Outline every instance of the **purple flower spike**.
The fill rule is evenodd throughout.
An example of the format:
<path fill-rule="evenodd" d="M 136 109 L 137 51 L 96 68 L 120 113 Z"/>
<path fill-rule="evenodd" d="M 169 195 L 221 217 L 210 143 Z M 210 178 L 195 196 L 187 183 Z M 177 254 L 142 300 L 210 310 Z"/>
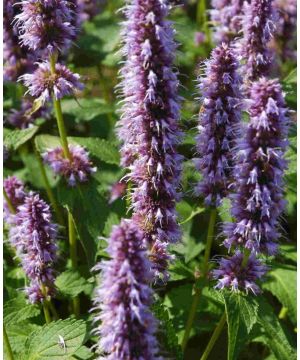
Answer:
<path fill-rule="evenodd" d="M 95 173 L 97 169 L 92 163 L 89 159 L 89 155 L 87 151 L 82 147 L 78 145 L 69 145 L 69 150 L 73 161 L 68 160 L 70 159 L 65 158 L 63 150 L 60 146 L 47 152 L 43 154 L 43 158 L 45 162 L 51 167 L 55 174 L 63 176 L 68 182 L 69 186 L 75 186 L 77 182 L 86 182 L 91 174 Z"/>
<path fill-rule="evenodd" d="M 204 77 L 200 79 L 200 83 L 199 88 L 202 94 L 202 106 L 199 117 L 199 129 L 200 133 L 197 139 L 197 152 L 201 159 L 196 159 L 196 167 L 202 173 L 203 178 L 196 187 L 195 191 L 197 195 L 203 196 L 207 205 L 215 206 L 219 206 L 222 199 L 228 192 L 228 185 L 232 178 L 233 157 L 232 152 L 236 144 L 237 130 L 240 125 L 241 119 L 241 105 L 240 78 L 238 74 L 238 63 L 232 51 L 227 44 L 224 43 L 213 50 L 211 60 L 208 61 Z"/>
<path fill-rule="evenodd" d="M 49 53 L 56 51 L 61 51 L 68 47 L 76 34 L 76 30 L 72 22 L 73 16 L 69 1 L 61 0 L 23 0 L 21 3 L 22 7 L 21 12 L 15 17 L 17 25 L 19 29 L 19 37 L 22 45 L 27 47 L 35 51 L 38 50 L 46 51 Z"/>
<path fill-rule="evenodd" d="M 296 44 L 297 36 L 296 38 L 297 16 L 297 0 L 274 0 L 274 6 L 278 13 L 279 20 L 276 23 L 276 33 L 275 33 L 277 45 L 279 48 L 281 56 L 283 60 L 291 59 L 296 60 L 297 56 L 296 48 Z"/>
<path fill-rule="evenodd" d="M 94 332 L 100 337 L 98 345 L 99 352 L 107 354 L 101 358 L 109 360 L 120 359 L 140 360 L 145 359 L 150 360 L 157 359 L 158 345 L 155 337 L 156 327 L 156 321 L 149 309 L 152 303 L 153 294 L 149 284 L 151 280 L 150 263 L 143 248 L 143 234 L 132 220 L 122 220 L 119 226 L 114 225 L 107 250 L 112 260 L 99 263 L 94 270 L 102 270 L 101 277 L 101 285 L 97 288 L 94 301 L 96 310 L 100 312 L 95 318 L 95 322 L 102 322 Z"/>
<path fill-rule="evenodd" d="M 49 206 L 36 194 L 31 192 L 26 197 L 23 204 L 19 206 L 15 219 L 15 227 L 11 229 L 10 239 L 13 244 L 16 248 L 26 274 L 30 280 L 30 286 L 25 290 L 28 295 L 31 302 L 40 302 L 54 294 L 55 271 L 54 273 L 53 265 L 56 260 L 56 254 L 57 248 L 55 242 L 57 233 L 56 226 L 52 224 L 52 220 Z"/>
<path fill-rule="evenodd" d="M 243 4 L 245 0 L 212 0 L 212 5 L 213 9 L 210 10 L 211 20 L 214 24 L 214 32 L 213 37 L 216 43 L 219 44 L 224 42 L 228 43 L 236 38 L 239 34 L 242 28 L 242 24 Z"/>
<path fill-rule="evenodd" d="M 271 255 L 275 254 L 277 250 L 277 241 L 280 235 L 277 230 L 279 223 L 279 218 L 285 207 L 285 203 L 283 191 L 283 175 L 287 165 L 284 154 L 288 142 L 287 137 L 289 121 L 281 87 L 278 81 L 262 78 L 251 86 L 250 93 L 252 102 L 249 109 L 250 121 L 244 139 L 239 143 L 235 173 L 236 184 L 235 193 L 232 197 L 232 214 L 235 219 L 235 223 L 225 225 L 224 231 L 226 238 L 224 245 L 229 248 L 233 246 L 242 246 L 256 252 Z"/>
<path fill-rule="evenodd" d="M 19 129 L 24 129 L 29 127 L 34 123 L 36 119 L 41 118 L 47 119 L 49 116 L 49 108 L 48 108 L 44 106 L 39 109 L 35 112 L 33 114 L 29 115 L 30 111 L 33 107 L 33 102 L 30 100 L 25 98 L 22 101 L 20 110 L 12 110 L 7 119 L 8 123 Z"/>
<path fill-rule="evenodd" d="M 145 235 L 145 239 L 152 250 L 167 248 L 167 243 L 179 241 L 181 235 L 176 220 L 175 204 L 179 197 L 177 190 L 179 185 L 182 162 L 182 157 L 177 152 L 176 148 L 181 136 L 178 126 L 179 113 L 178 80 L 173 68 L 176 45 L 173 39 L 174 31 L 170 22 L 165 19 L 168 13 L 169 7 L 168 2 L 164 0 L 132 0 L 126 8 L 125 12 L 127 19 L 124 24 L 123 35 L 125 45 L 123 50 L 126 60 L 122 73 L 123 81 L 121 85 L 124 99 L 123 114 L 120 121 L 118 133 L 123 145 L 121 151 L 123 165 L 128 167 L 130 171 L 129 178 L 133 185 L 132 205 L 136 219 Z M 153 263 L 153 270 L 156 274 L 158 266 L 161 270 L 163 278 L 167 275 L 165 269 L 161 269 L 161 261 L 157 264 Z M 159 254 L 153 253 L 150 258 L 158 260 Z M 152 246 L 158 242 L 163 244 L 160 246 Z M 170 255 L 164 254 L 164 259 Z"/>
<path fill-rule="evenodd" d="M 56 64 L 55 67 L 56 72 L 53 75 L 50 70 L 50 66 L 49 62 L 38 63 L 38 69 L 32 74 L 25 74 L 19 78 L 28 88 L 28 92 L 32 97 L 40 99 L 44 103 L 50 100 L 53 93 L 54 93 L 56 99 L 60 99 L 65 96 L 74 94 L 75 90 L 82 90 L 84 86 L 80 81 L 80 77 L 78 73 L 73 73 L 65 66 L 60 64 Z"/>
<path fill-rule="evenodd" d="M 3 184 L 4 189 L 14 208 L 15 208 L 16 210 L 19 205 L 23 204 L 26 193 L 25 191 L 23 182 L 20 180 L 15 176 L 11 176 L 4 179 Z M 14 216 L 10 211 L 8 205 L 4 199 L 3 207 L 4 205 L 4 220 L 8 223 L 12 223 L 14 218 Z"/>
<path fill-rule="evenodd" d="M 262 278 L 268 270 L 267 266 L 262 263 L 261 260 L 257 259 L 253 253 L 249 257 L 246 264 L 242 267 L 242 263 L 245 255 L 239 251 L 235 251 L 237 252 L 231 257 L 226 258 L 222 258 L 219 263 L 219 268 L 212 271 L 212 275 L 215 280 L 219 280 L 215 288 L 220 289 L 228 288 L 235 292 L 240 291 L 246 291 L 247 294 L 249 290 L 255 295 L 261 292 L 256 282 Z"/>
<path fill-rule="evenodd" d="M 13 22 L 15 16 L 20 13 L 21 8 L 18 0 L 4 0 L 3 7 L 3 43 L 4 47 L 3 52 L 3 57 L 4 61 L 3 72 L 4 81 L 17 81 L 18 77 L 24 73 L 33 71 L 35 67 L 34 63 L 36 58 L 34 54 L 28 49 L 24 47 L 19 47 L 18 31 L 16 26 Z"/>
<path fill-rule="evenodd" d="M 252 0 L 250 4 L 246 3 L 244 5 L 244 10 L 245 14 L 243 18 L 243 27 L 244 35 L 239 46 L 241 46 L 241 54 L 243 59 L 245 59 L 244 74 L 248 80 L 252 81 L 256 80 L 260 77 L 266 75 L 270 68 L 271 60 L 271 56 L 270 49 L 268 49 L 268 44 L 272 37 L 275 27 L 275 12 L 272 4 L 273 0 Z"/>

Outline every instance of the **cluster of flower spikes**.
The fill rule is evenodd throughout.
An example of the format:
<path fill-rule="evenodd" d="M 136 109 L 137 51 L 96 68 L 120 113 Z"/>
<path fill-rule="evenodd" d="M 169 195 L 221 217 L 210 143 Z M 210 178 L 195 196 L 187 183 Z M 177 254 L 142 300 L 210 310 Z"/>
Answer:
<path fill-rule="evenodd" d="M 237 45 L 239 53 L 244 60 L 243 73 L 247 80 L 252 81 L 257 80 L 262 76 L 267 75 L 272 61 L 272 53 L 268 45 L 273 35 L 275 28 L 274 22 L 277 16 L 273 4 L 272 5 L 273 0 L 252 0 L 249 5 L 246 1 L 244 4 L 244 14 L 242 22 L 243 30 L 244 34 L 240 41 Z"/>
<path fill-rule="evenodd" d="M 3 185 L 5 192 L 9 199 L 14 209 L 16 209 L 19 205 L 23 204 L 26 194 L 26 193 L 23 182 L 15 176 L 10 176 L 3 180 Z M 4 200 L 3 204 L 4 216 L 4 221 L 8 223 L 13 223 L 14 219 L 14 215 L 11 211 L 6 201 Z"/>
<path fill-rule="evenodd" d="M 197 138 L 197 152 L 200 158 L 196 160 L 196 167 L 203 176 L 202 180 L 197 185 L 195 191 L 197 195 L 203 196 L 207 205 L 214 206 L 219 206 L 222 200 L 228 193 L 228 186 L 232 179 L 232 170 L 234 162 L 233 157 L 233 150 L 235 146 L 241 121 L 241 93 L 240 89 L 241 81 L 238 72 L 238 62 L 233 51 L 228 44 L 223 43 L 215 48 L 212 53 L 211 59 L 207 61 L 206 66 L 205 76 L 200 79 L 199 88 L 202 94 L 202 98 L 203 104 L 199 116 L 199 129 L 200 133 Z"/>
<path fill-rule="evenodd" d="M 276 35 L 275 33 L 277 51 L 279 49 L 281 53 L 281 58 L 284 60 L 288 59 L 292 59 L 296 60 L 297 55 L 295 49 L 296 38 L 297 16 L 297 0 L 274 0 L 274 6 L 277 10 L 278 16 L 278 20 L 276 23 Z"/>
<path fill-rule="evenodd" d="M 228 277 L 233 276 L 231 269 L 235 268 L 235 275 L 239 286 L 242 287 L 241 276 L 245 277 L 250 267 L 252 283 L 261 278 L 262 274 L 258 259 L 256 259 L 254 268 L 251 257 L 261 254 L 274 255 L 278 249 L 277 241 L 280 235 L 278 230 L 280 216 L 284 210 L 285 204 L 283 189 L 283 177 L 287 164 L 284 158 L 284 153 L 288 143 L 287 138 L 289 120 L 287 116 L 287 111 L 281 87 L 277 80 L 269 80 L 263 77 L 251 85 L 250 92 L 251 102 L 249 110 L 250 120 L 244 139 L 239 143 L 235 170 L 235 191 L 232 195 L 232 215 L 236 222 L 223 225 L 226 238 L 224 244 L 229 250 L 233 247 L 247 250 L 252 253 L 244 268 L 239 270 L 237 260 L 241 255 L 235 255 L 219 265 L 221 272 L 214 272 L 215 278 L 220 278 L 217 287 L 231 286 Z M 257 289 L 251 290 L 257 293 Z"/>
<path fill-rule="evenodd" d="M 20 14 L 16 16 L 16 22 L 20 31 L 21 44 L 28 46 L 33 50 L 38 50 L 46 57 L 50 56 L 52 61 L 57 58 L 58 54 L 67 49 L 70 44 L 75 37 L 77 32 L 77 23 L 76 18 L 78 15 L 77 1 L 67 0 L 23 0 L 21 4 L 22 8 Z M 80 81 L 80 76 L 71 72 L 66 66 L 59 63 L 52 65 L 48 59 L 39 63 L 37 68 L 33 74 L 24 74 L 20 78 L 28 88 L 28 93 L 43 104 L 47 101 L 50 101 L 52 96 L 58 100 L 68 95 L 72 95 L 77 89 L 82 91 L 83 85 Z M 70 146 L 71 159 L 65 158 L 62 148 L 50 150 L 48 155 L 44 154 L 44 159 L 52 167 L 55 172 L 66 176 L 68 183 L 73 186 L 77 181 L 86 181 L 87 177 L 96 170 L 88 159 L 88 154 L 85 149 L 79 146 L 74 147 Z"/>
<path fill-rule="evenodd" d="M 210 10 L 210 15 L 211 21 L 215 24 L 214 29 L 213 37 L 215 42 L 218 44 L 223 42 L 228 43 L 238 37 L 240 32 L 242 28 L 242 21 L 243 5 L 245 0 L 212 0 L 212 5 L 213 9 Z"/>
<path fill-rule="evenodd" d="M 104 356 L 100 358 L 109 360 L 118 359 L 124 359 L 139 360 L 143 359 L 152 360 L 157 359 L 158 345 L 155 336 L 157 322 L 149 310 L 152 303 L 152 291 L 150 285 L 152 278 L 150 268 L 151 266 L 144 248 L 143 233 L 132 220 L 122 220 L 119 226 L 114 226 L 109 240 L 107 251 L 112 259 L 96 265 L 95 270 L 102 270 L 101 277 L 101 285 L 96 289 L 94 301 L 96 311 L 100 313 L 95 316 L 95 322 L 100 324 L 94 332 L 100 337 L 97 349 Z"/>
<path fill-rule="evenodd" d="M 17 24 L 13 24 L 14 17 L 20 12 L 20 5 L 18 0 L 4 0 L 3 7 L 3 46 L 4 44 L 3 53 L 4 62 L 3 71 L 4 81 L 16 81 L 19 76 L 29 71 L 33 71 L 35 67 L 34 62 L 36 61 L 36 57 L 32 51 L 25 47 L 20 47 L 19 44 L 18 31 L 16 25 Z"/>
<path fill-rule="evenodd" d="M 144 232 L 146 241 L 151 249 L 150 254 L 154 271 L 158 278 L 167 276 L 166 267 L 171 257 L 167 252 L 168 243 L 177 242 L 180 238 L 180 233 L 176 220 L 175 204 L 179 196 L 178 189 L 180 178 L 182 158 L 176 150 L 181 134 L 178 128 L 179 108 L 179 99 L 177 94 L 178 82 L 176 74 L 173 69 L 173 62 L 176 45 L 173 39 L 174 31 L 170 22 L 165 19 L 168 13 L 169 6 L 165 0 L 133 0 L 127 6 L 125 12 L 127 19 L 124 24 L 123 36 L 125 44 L 123 51 L 126 57 L 126 61 L 122 71 L 123 81 L 121 85 L 124 99 L 123 114 L 120 121 L 118 134 L 123 144 L 121 151 L 122 164 L 130 169 L 129 178 L 133 185 L 132 204 L 135 219 L 140 225 Z"/>
<path fill-rule="evenodd" d="M 47 106 L 43 106 L 36 111 L 32 114 L 31 115 L 31 111 L 33 107 L 33 103 L 32 99 L 27 98 L 23 98 L 21 104 L 21 106 L 19 110 L 13 109 L 9 114 L 7 118 L 7 122 L 13 126 L 20 129 L 24 129 L 29 127 L 34 123 L 36 119 L 41 118 L 47 119 L 49 116 L 49 109 Z"/>
<path fill-rule="evenodd" d="M 55 174 L 62 175 L 68 182 L 69 186 L 75 186 L 77 182 L 83 182 L 87 181 L 89 175 L 96 172 L 97 168 L 93 167 L 92 163 L 89 159 L 88 152 L 82 147 L 78 145 L 69 145 L 69 149 L 71 157 L 71 160 L 65 157 L 62 148 L 60 147 L 49 150 L 43 154 L 43 158 L 44 162 L 50 165 Z"/>
<path fill-rule="evenodd" d="M 30 280 L 30 284 L 25 290 L 31 303 L 37 303 L 43 301 L 55 293 L 55 289 L 54 285 L 55 275 L 53 265 L 56 260 L 57 247 L 55 241 L 57 232 L 56 227 L 52 222 L 50 208 L 37 194 L 30 192 L 26 196 L 22 204 L 18 206 L 16 214 L 14 217 L 14 225 L 10 230 L 10 240 L 17 250 L 17 254 L 21 259 L 22 266 L 26 274 Z"/>

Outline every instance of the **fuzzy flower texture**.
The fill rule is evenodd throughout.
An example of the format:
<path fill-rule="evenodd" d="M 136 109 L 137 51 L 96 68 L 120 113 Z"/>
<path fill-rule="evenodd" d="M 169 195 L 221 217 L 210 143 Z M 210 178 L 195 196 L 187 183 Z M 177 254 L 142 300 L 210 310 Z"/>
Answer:
<path fill-rule="evenodd" d="M 287 110 L 279 81 L 262 78 L 257 82 L 253 83 L 250 92 L 252 102 L 249 110 L 250 120 L 244 139 L 239 144 L 235 174 L 236 184 L 235 193 L 232 197 L 232 212 L 235 222 L 226 225 L 224 231 L 226 238 L 224 245 L 229 248 L 237 246 L 241 246 L 257 253 L 272 255 L 277 252 L 279 218 L 283 211 L 285 206 L 283 190 L 283 175 L 287 165 L 284 154 L 288 142 L 287 137 L 289 121 L 287 115 Z"/>
<path fill-rule="evenodd" d="M 65 65 L 57 64 L 55 66 L 55 73 L 52 73 L 49 62 L 38 63 L 38 69 L 32 74 L 25 74 L 20 77 L 19 80 L 23 81 L 24 85 L 28 87 L 28 93 L 33 97 L 41 100 L 43 104 L 51 99 L 53 93 L 57 101 L 65 96 L 74 94 L 75 89 L 82 90 L 84 86 L 80 81 L 80 76 L 71 72 Z"/>
<path fill-rule="evenodd" d="M 245 264 L 243 262 L 245 256 L 241 251 L 237 251 L 232 257 L 228 258 L 222 258 L 220 261 L 219 268 L 212 271 L 212 275 L 214 279 L 218 280 L 218 284 L 214 288 L 221 289 L 227 288 L 235 292 L 240 290 L 244 290 L 248 293 L 249 289 L 254 295 L 256 295 L 261 292 L 256 282 L 264 276 L 267 271 L 267 267 L 258 259 L 256 257 L 254 253 L 250 255 Z"/>
<path fill-rule="evenodd" d="M 151 280 L 150 265 L 145 252 L 142 247 L 143 239 L 143 234 L 131 220 L 123 220 L 120 225 L 113 228 L 107 250 L 112 260 L 103 262 L 96 266 L 95 270 L 102 270 L 101 277 L 101 285 L 96 291 L 94 302 L 95 308 L 99 313 L 95 318 L 96 323 L 101 322 L 95 332 L 99 337 L 98 350 L 103 355 L 101 359 L 113 360 L 117 359 L 144 360 L 157 359 L 158 346 L 155 336 L 156 322 L 149 309 L 152 302 L 152 291 L 149 285 Z"/>
<path fill-rule="evenodd" d="M 18 255 L 21 259 L 23 269 L 30 280 L 30 286 L 25 289 L 31 303 L 41 302 L 46 299 L 54 293 L 54 286 L 55 274 L 53 265 L 56 260 L 56 255 L 57 247 L 55 241 L 57 232 L 56 227 L 52 222 L 51 214 L 49 206 L 36 194 L 31 192 L 26 197 L 23 204 L 19 206 L 14 221 L 15 227 L 11 228 L 10 238 L 13 245 L 16 247 Z"/>
<path fill-rule="evenodd" d="M 70 2 L 65 0 L 22 0 L 22 11 L 16 17 L 16 22 L 19 29 L 19 37 L 22 45 L 34 50 L 40 50 L 50 54 L 56 51 L 61 51 L 67 48 L 76 35 L 76 30 L 73 19 L 73 12 L 70 5 Z"/>
<path fill-rule="evenodd" d="M 267 74 L 270 68 L 271 62 L 271 55 L 269 47 L 268 49 L 268 44 L 272 37 L 275 29 L 275 25 L 274 22 L 276 19 L 274 8 L 272 5 L 272 0 L 252 0 L 250 4 L 244 3 L 243 29 L 244 35 L 239 46 L 241 47 L 241 53 L 242 57 L 245 61 L 245 66 L 244 66 L 246 78 L 251 81 L 258 80 L 258 78 Z"/>
<path fill-rule="evenodd" d="M 77 182 L 83 182 L 87 181 L 90 175 L 96 172 L 97 168 L 93 167 L 92 163 L 89 159 L 89 155 L 87 151 L 82 147 L 78 145 L 69 145 L 69 149 L 71 157 L 71 160 L 65 157 L 64 154 L 63 149 L 60 147 L 50 150 L 43 154 L 43 158 L 45 162 L 50 166 L 55 173 L 64 177 L 68 182 L 69 186 L 75 186 Z"/>
<path fill-rule="evenodd" d="M 211 60 L 207 61 L 205 75 L 200 81 L 199 88 L 202 94 L 202 98 L 203 104 L 199 116 L 199 129 L 200 133 L 197 139 L 197 152 L 200 158 L 196 160 L 196 167 L 202 173 L 203 178 L 196 187 L 195 191 L 197 195 L 203 196 L 207 205 L 215 206 L 219 206 L 222 198 L 226 196 L 228 191 L 228 185 L 232 178 L 233 156 L 233 148 L 235 147 L 239 124 L 241 119 L 241 103 L 240 78 L 237 71 L 238 67 L 238 63 L 232 51 L 227 44 L 224 43 L 213 50 Z"/>
<path fill-rule="evenodd" d="M 127 20 L 124 24 L 123 35 L 125 44 L 123 50 L 126 60 L 122 73 L 123 78 L 122 89 L 124 99 L 123 114 L 121 118 L 118 134 L 123 144 L 121 151 L 122 157 L 122 165 L 127 166 L 130 170 L 129 178 L 133 183 L 132 205 L 134 212 L 134 217 L 144 232 L 145 239 L 151 250 L 151 258 L 153 265 L 153 270 L 158 277 L 165 277 L 167 264 L 171 258 L 167 251 L 167 243 L 179 241 L 180 233 L 176 220 L 175 203 L 179 196 L 177 191 L 181 169 L 182 157 L 177 153 L 176 148 L 181 134 L 178 129 L 179 107 L 179 99 L 177 94 L 178 82 L 176 74 L 173 69 L 173 63 L 176 46 L 173 39 L 174 31 L 170 22 L 165 19 L 169 9 L 168 3 L 164 0 L 132 0 L 125 10 Z"/>
<path fill-rule="evenodd" d="M 15 210 L 16 210 L 19 205 L 23 204 L 26 194 L 23 182 L 20 180 L 15 176 L 11 176 L 4 179 L 3 184 L 4 189 L 11 203 Z M 8 205 L 6 201 L 4 200 L 3 204 L 4 210 L 4 221 L 8 222 L 9 223 L 13 222 L 14 217 L 10 210 Z"/>

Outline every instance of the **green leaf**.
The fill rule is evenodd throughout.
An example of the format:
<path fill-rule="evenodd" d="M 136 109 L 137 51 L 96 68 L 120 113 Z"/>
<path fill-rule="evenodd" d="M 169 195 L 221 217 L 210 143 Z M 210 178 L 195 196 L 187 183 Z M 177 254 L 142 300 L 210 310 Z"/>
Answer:
<path fill-rule="evenodd" d="M 28 141 L 35 135 L 38 130 L 38 126 L 33 126 L 29 128 L 22 130 L 17 129 L 13 130 L 5 129 L 4 134 L 4 146 L 5 146 L 10 150 L 17 150 L 20 146 L 24 144 Z"/>
<path fill-rule="evenodd" d="M 26 359 L 31 360 L 52 360 L 69 359 L 71 355 L 75 354 L 76 352 L 83 344 L 86 332 L 86 325 L 83 320 L 68 319 L 64 320 L 59 320 L 44 326 L 29 337 L 25 344 L 27 349 L 26 355 Z M 63 339 L 65 344 L 65 348 L 59 345 L 60 336 Z"/>
<path fill-rule="evenodd" d="M 40 328 L 40 326 L 39 325 L 26 322 L 20 322 L 16 324 L 11 324 L 8 326 L 6 326 L 6 330 L 8 335 L 9 341 L 13 351 L 15 353 L 23 352 L 25 349 L 25 343 L 30 334 Z"/>
<path fill-rule="evenodd" d="M 277 317 L 274 313 L 273 309 L 261 295 L 257 300 L 259 304 L 258 321 L 264 329 L 266 341 L 269 347 L 272 351 L 278 360 L 296 360 L 296 353 L 289 342 L 281 325 Z"/>
<path fill-rule="evenodd" d="M 288 259 L 296 263 L 297 261 L 297 250 L 295 245 L 291 244 L 285 244 L 280 246 L 280 254 L 287 259 Z"/>
<path fill-rule="evenodd" d="M 38 306 L 30 304 L 27 303 L 25 297 L 21 296 L 18 297 L 8 301 L 4 306 L 4 322 L 6 326 L 10 324 L 16 324 L 25 320 L 31 318 L 38 316 L 40 314 L 40 310 Z"/>
<path fill-rule="evenodd" d="M 55 283 L 60 293 L 61 293 L 66 296 L 75 297 L 82 292 L 83 292 L 88 295 L 90 295 L 93 288 L 93 285 L 80 275 L 79 272 L 72 270 L 67 270 L 59 275 L 57 278 Z"/>
<path fill-rule="evenodd" d="M 95 179 L 91 178 L 88 183 L 78 185 L 72 189 L 64 182 L 62 180 L 58 187 L 58 199 L 59 203 L 71 210 L 73 216 L 76 230 L 87 257 L 88 263 L 90 267 L 94 265 L 98 244 L 98 238 L 103 229 L 108 216 L 110 209 L 105 198 L 100 193 L 98 188 L 99 184 Z"/>
<path fill-rule="evenodd" d="M 71 358 L 72 359 L 82 360 L 86 360 L 91 359 L 94 355 L 94 354 L 90 349 L 85 346 L 81 346 L 75 353 Z"/>
<path fill-rule="evenodd" d="M 111 143 L 103 139 L 95 138 L 67 137 L 70 144 L 80 145 L 84 147 L 89 151 L 91 155 L 96 157 L 100 160 L 105 162 L 109 164 L 119 165 L 119 153 L 118 148 Z M 40 135 L 35 138 L 36 145 L 39 152 L 42 153 L 48 150 L 56 147 L 61 146 L 59 137 L 54 136 L 50 135 Z"/>
<path fill-rule="evenodd" d="M 238 359 L 239 353 L 243 346 L 247 341 L 251 330 L 254 325 L 257 321 L 258 305 L 256 301 L 252 297 L 243 295 L 238 293 L 230 293 L 224 292 L 223 295 L 225 306 L 228 328 L 228 360 L 233 360 Z"/>
<path fill-rule="evenodd" d="M 294 325 L 297 321 L 297 275 L 296 268 L 291 267 L 283 266 L 282 267 L 273 265 L 272 270 L 268 274 L 268 281 L 264 282 L 263 288 L 271 292 L 275 296 L 276 296 L 283 306 L 289 309 L 287 313 Z"/>

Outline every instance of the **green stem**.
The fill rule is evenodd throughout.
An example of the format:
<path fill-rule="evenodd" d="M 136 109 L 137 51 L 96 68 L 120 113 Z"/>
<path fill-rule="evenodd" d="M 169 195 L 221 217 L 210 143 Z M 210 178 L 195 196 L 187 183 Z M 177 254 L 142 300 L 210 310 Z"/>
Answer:
<path fill-rule="evenodd" d="M 61 143 L 65 157 L 72 161 L 72 158 L 69 149 L 68 143 L 65 126 L 61 107 L 61 101 L 57 99 L 56 98 L 54 94 L 53 95 L 53 101 L 55 113 L 56 118 L 60 137 Z M 57 56 L 56 54 L 52 54 L 51 56 L 50 54 L 50 65 L 51 73 L 54 74 L 56 73 L 55 66 Z"/>
<path fill-rule="evenodd" d="M 214 345 L 219 337 L 226 322 L 226 316 L 225 311 L 215 329 L 213 334 L 200 360 L 206 360 L 208 357 Z"/>
<path fill-rule="evenodd" d="M 61 210 L 58 205 L 50 185 L 46 172 L 42 159 L 36 148 L 35 144 L 33 142 L 33 147 L 37 160 L 40 170 L 45 186 L 46 192 L 49 200 L 57 216 L 58 223 L 62 226 L 64 226 L 63 218 L 63 214 Z"/>
<path fill-rule="evenodd" d="M 209 45 L 211 42 L 210 30 L 207 23 L 207 13 L 206 0 L 199 0 L 197 6 L 197 15 L 196 13 L 197 19 L 196 19 L 200 30 L 204 32 L 206 36 L 206 41 Z"/>
<path fill-rule="evenodd" d="M 52 323 L 51 322 L 51 318 L 49 310 L 49 305 L 47 300 L 44 300 L 43 303 L 43 310 L 45 318 L 46 324 Z"/>
<path fill-rule="evenodd" d="M 202 287 L 200 283 L 199 285 L 195 287 L 195 294 L 194 294 L 191 308 L 189 314 L 185 329 L 185 331 L 181 346 L 182 346 L 183 351 L 186 347 L 187 343 L 189 339 L 191 329 L 194 322 L 197 310 L 199 304 L 202 291 Z M 212 244 L 214 236 L 214 231 L 217 213 L 216 208 L 212 208 L 210 213 L 210 217 L 208 231 L 205 251 L 203 269 L 203 276 L 206 280 L 209 265 L 209 261 Z"/>
<path fill-rule="evenodd" d="M 72 268 L 75 269 L 77 268 L 77 246 L 75 229 L 73 217 L 70 211 L 68 209 L 68 223 L 69 235 L 70 253 Z M 76 317 L 79 317 L 80 313 L 80 301 L 78 296 L 76 296 L 76 297 L 72 299 L 73 305 L 73 310 Z"/>
<path fill-rule="evenodd" d="M 3 189 L 3 194 L 6 202 L 8 206 L 9 210 L 12 214 L 15 214 L 16 212 L 16 210 L 11 201 L 4 188 Z"/>
<path fill-rule="evenodd" d="M 54 305 L 53 304 L 51 300 L 48 302 L 49 308 L 52 314 L 54 319 L 57 320 L 59 319 L 59 316 L 56 310 Z"/>
<path fill-rule="evenodd" d="M 3 334 L 4 342 L 6 349 L 7 360 L 14 360 L 14 358 L 12 350 L 7 333 L 4 324 L 3 326 Z"/>
<path fill-rule="evenodd" d="M 249 257 L 250 257 L 251 253 L 252 252 L 248 249 L 245 249 L 244 254 L 244 255 L 241 266 L 243 268 L 247 265 Z"/>

